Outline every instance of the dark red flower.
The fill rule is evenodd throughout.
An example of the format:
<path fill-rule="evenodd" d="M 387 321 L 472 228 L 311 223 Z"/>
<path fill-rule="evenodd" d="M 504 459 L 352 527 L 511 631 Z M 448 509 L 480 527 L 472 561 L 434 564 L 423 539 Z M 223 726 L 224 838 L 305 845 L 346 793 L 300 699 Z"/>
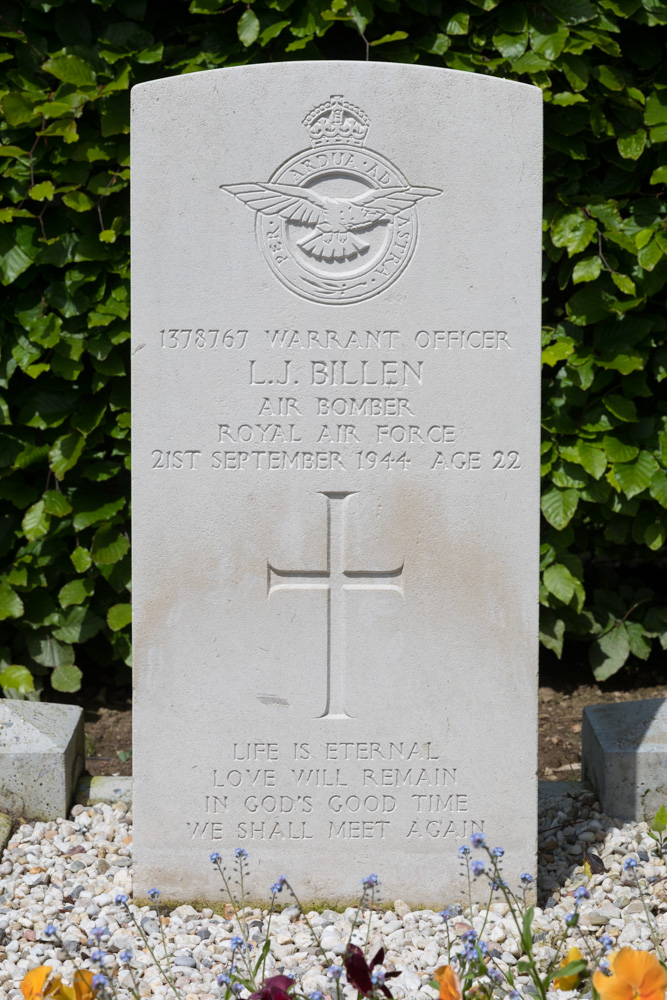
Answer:
<path fill-rule="evenodd" d="M 375 967 L 382 964 L 384 957 L 384 949 L 380 948 L 368 966 L 360 947 L 349 944 L 343 960 L 348 980 L 357 989 L 366 997 L 371 996 L 377 988 L 390 1000 L 392 1000 L 392 995 L 383 982 L 374 984 L 372 980 L 372 974 Z M 383 978 L 388 979 L 398 976 L 399 972 L 386 972 Z"/>
<path fill-rule="evenodd" d="M 294 982 L 290 977 L 282 975 L 278 975 L 269 978 L 265 981 L 261 989 L 250 996 L 249 1000 L 292 1000 L 287 991 L 294 986 Z"/>

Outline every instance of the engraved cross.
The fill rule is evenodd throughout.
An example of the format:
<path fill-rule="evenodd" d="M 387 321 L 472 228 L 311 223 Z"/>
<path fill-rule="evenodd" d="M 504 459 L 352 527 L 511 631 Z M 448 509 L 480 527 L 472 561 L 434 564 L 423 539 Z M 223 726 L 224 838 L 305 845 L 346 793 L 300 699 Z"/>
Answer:
<path fill-rule="evenodd" d="M 345 518 L 347 501 L 354 492 L 322 492 L 327 502 L 327 568 L 320 570 L 299 570 L 277 569 L 267 562 L 267 579 L 268 597 L 281 590 L 323 590 L 327 592 L 327 697 L 325 710 L 319 718 L 336 719 L 351 719 L 345 708 L 346 655 L 346 591 L 367 590 L 393 591 L 403 596 L 402 576 L 404 564 L 393 570 L 345 570 Z"/>

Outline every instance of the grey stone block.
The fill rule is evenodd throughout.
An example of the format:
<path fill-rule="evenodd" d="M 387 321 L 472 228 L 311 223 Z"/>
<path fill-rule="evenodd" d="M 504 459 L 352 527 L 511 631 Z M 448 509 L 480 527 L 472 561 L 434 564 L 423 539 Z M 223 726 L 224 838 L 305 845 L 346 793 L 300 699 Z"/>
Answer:
<path fill-rule="evenodd" d="M 585 707 L 583 714 L 582 741 L 582 776 L 592 783 L 605 813 L 620 820 L 651 821 L 660 805 L 667 804 L 667 699 L 649 699 L 639 701 Z"/>
<path fill-rule="evenodd" d="M 29 819 L 49 820 L 66 816 L 84 760 L 84 739 L 83 712 L 78 706 L 11 700 L 0 700 L 0 810 Z"/>
<path fill-rule="evenodd" d="M 79 780 L 76 790 L 76 802 L 85 806 L 101 802 L 110 804 L 121 801 L 130 807 L 132 803 L 132 776 L 97 776 L 93 777 L 86 775 Z"/>

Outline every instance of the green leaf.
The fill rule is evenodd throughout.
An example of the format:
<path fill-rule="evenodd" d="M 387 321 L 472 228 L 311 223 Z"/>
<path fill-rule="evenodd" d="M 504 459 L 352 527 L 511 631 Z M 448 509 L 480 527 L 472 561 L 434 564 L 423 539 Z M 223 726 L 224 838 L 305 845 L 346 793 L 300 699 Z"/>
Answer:
<path fill-rule="evenodd" d="M 22 529 L 25 536 L 31 542 L 47 534 L 50 526 L 50 518 L 45 512 L 45 505 L 44 500 L 40 500 L 29 508 L 25 514 L 22 523 Z"/>
<path fill-rule="evenodd" d="M 58 55 L 48 59 L 41 68 L 63 82 L 73 84 L 77 87 L 95 86 L 96 80 L 96 75 L 91 65 L 75 55 Z"/>
<path fill-rule="evenodd" d="M 614 67 L 607 65 L 602 65 L 594 68 L 593 73 L 604 87 L 613 91 L 621 91 L 625 86 L 625 81 L 620 71 Z"/>
<path fill-rule="evenodd" d="M 647 125 L 658 125 L 663 123 L 667 123 L 667 89 L 656 89 L 649 97 L 646 103 L 644 116 L 644 120 Z"/>
<path fill-rule="evenodd" d="M 79 213 L 89 211 L 94 205 L 93 201 L 82 191 L 71 191 L 63 194 L 62 199 L 66 206 Z"/>
<path fill-rule="evenodd" d="M 64 617 L 63 624 L 53 632 L 54 638 L 66 643 L 79 643 L 84 642 L 96 635 L 104 624 L 102 619 L 90 612 L 88 608 L 81 606 L 73 606 Z"/>
<path fill-rule="evenodd" d="M 652 476 L 649 487 L 650 494 L 662 507 L 667 508 L 667 474 L 664 470 L 660 469 Z"/>
<path fill-rule="evenodd" d="M 533 51 L 551 61 L 556 60 L 563 50 L 569 34 L 568 29 L 564 26 L 560 26 L 556 31 L 548 34 L 542 34 L 535 29 L 531 29 L 530 35 L 531 39 L 531 47 Z"/>
<path fill-rule="evenodd" d="M 46 180 L 34 185 L 30 190 L 29 193 L 31 199 L 37 201 L 52 200 L 55 192 L 55 187 L 52 181 Z"/>
<path fill-rule="evenodd" d="M 126 603 L 119 603 L 110 608 L 107 615 L 107 624 L 112 631 L 117 631 L 123 628 L 131 622 L 132 614 L 131 605 Z"/>
<path fill-rule="evenodd" d="M 611 275 L 612 279 L 618 288 L 624 293 L 634 296 L 636 293 L 636 287 L 634 281 L 626 275 L 616 272 L 612 272 Z"/>
<path fill-rule="evenodd" d="M 238 21 L 237 30 L 238 38 L 245 47 L 252 45 L 258 39 L 260 28 L 260 23 L 255 13 L 251 8 L 247 8 L 243 13 Z"/>
<path fill-rule="evenodd" d="M 459 12 L 450 16 L 444 28 L 445 32 L 449 35 L 464 35 L 468 33 L 469 29 L 469 24 L 470 14 L 463 12 Z"/>
<path fill-rule="evenodd" d="M 557 214 L 551 227 L 551 238 L 556 247 L 566 247 L 569 255 L 583 251 L 587 247 L 596 231 L 597 226 L 595 220 L 586 218 L 581 209 L 564 209 Z"/>
<path fill-rule="evenodd" d="M 592 667 L 596 680 L 604 681 L 621 669 L 630 654 L 630 645 L 627 630 L 624 623 L 618 621 L 610 631 L 606 632 L 592 643 L 589 653 L 589 661 Z"/>
<path fill-rule="evenodd" d="M 504 58 L 509 59 L 513 61 L 519 58 L 526 50 L 528 42 L 528 34 L 525 30 L 516 34 L 500 32 L 495 34 L 492 39 L 494 45 Z"/>
<path fill-rule="evenodd" d="M 81 490 L 74 496 L 74 510 L 73 525 L 76 530 L 82 530 L 98 522 L 108 520 L 121 510 L 126 504 L 126 497 L 109 498 L 108 491 L 102 492 L 90 492 Z"/>
<path fill-rule="evenodd" d="M 611 394 L 604 397 L 604 403 L 608 411 L 619 420 L 626 422 L 635 422 L 637 419 L 637 413 L 635 404 L 631 400 L 617 394 Z"/>
<path fill-rule="evenodd" d="M 58 479 L 62 480 L 67 472 L 75 466 L 83 450 L 85 443 L 85 439 L 81 434 L 73 433 L 58 438 L 49 452 L 49 463 L 52 470 Z"/>
<path fill-rule="evenodd" d="M 0 686 L 4 689 L 16 690 L 19 694 L 24 695 L 34 690 L 34 682 L 33 677 L 29 669 L 21 665 L 11 665 L 0 671 Z"/>
<path fill-rule="evenodd" d="M 573 283 L 593 281 L 599 277 L 602 267 L 602 262 L 599 256 L 593 256 L 584 258 L 576 263 L 573 273 Z"/>
<path fill-rule="evenodd" d="M 543 577 L 543 581 L 548 591 L 564 603 L 568 604 L 574 595 L 575 589 L 575 579 L 567 567 L 559 563 L 555 563 L 548 567 L 544 572 Z"/>
<path fill-rule="evenodd" d="M 652 172 L 649 183 L 652 184 L 664 183 L 667 182 L 667 165 L 659 167 Z"/>
<path fill-rule="evenodd" d="M 59 603 L 63 609 L 74 606 L 83 604 L 94 591 L 95 587 L 94 581 L 88 578 L 71 580 L 60 589 L 58 596 Z"/>
<path fill-rule="evenodd" d="M 43 495 L 44 509 L 47 514 L 53 515 L 59 517 L 67 516 L 72 510 L 72 506 L 64 495 L 59 490 L 48 490 Z"/>
<path fill-rule="evenodd" d="M 72 646 L 60 643 L 48 633 L 43 630 L 26 634 L 26 642 L 30 655 L 38 664 L 48 667 L 57 667 L 74 663 L 74 651 Z"/>
<path fill-rule="evenodd" d="M 390 34 L 387 34 L 378 39 L 371 42 L 370 46 L 376 46 L 408 38 L 408 32 L 398 30 Z"/>
<path fill-rule="evenodd" d="M 82 573 L 88 570 L 88 569 L 92 564 L 92 560 L 88 550 L 80 546 L 79 546 L 71 553 L 70 558 L 77 572 Z"/>
<path fill-rule="evenodd" d="M 24 605 L 20 598 L 10 586 L 4 583 L 0 583 L 0 620 L 11 618 L 18 618 L 22 616 L 24 611 Z"/>
<path fill-rule="evenodd" d="M 652 271 L 663 256 L 662 250 L 657 240 L 653 239 L 638 251 L 638 261 L 643 268 L 648 271 Z"/>
<path fill-rule="evenodd" d="M 648 487 L 653 476 L 659 468 L 655 459 L 647 451 L 642 451 L 634 461 L 623 463 L 614 464 L 607 477 L 616 490 L 622 490 L 629 499 L 640 493 Z"/>
<path fill-rule="evenodd" d="M 540 607 L 540 629 L 539 634 L 540 642 L 547 648 L 552 650 L 559 659 L 562 654 L 563 643 L 565 630 L 565 623 L 552 608 Z"/>
<path fill-rule="evenodd" d="M 667 809 L 663 803 L 657 811 L 650 828 L 657 833 L 661 833 L 667 830 Z"/>
<path fill-rule="evenodd" d="M 617 140 L 617 147 L 620 154 L 623 158 L 637 160 L 641 155 L 645 147 L 646 139 L 646 131 L 643 129 L 639 129 L 634 132 L 621 136 Z"/>
<path fill-rule="evenodd" d="M 639 453 L 639 448 L 634 445 L 627 444 L 612 435 L 605 435 L 602 442 L 606 453 L 610 461 L 615 462 L 631 462 Z"/>
<path fill-rule="evenodd" d="M 562 490 L 555 487 L 542 494 L 541 503 L 541 510 L 548 523 L 558 530 L 561 530 L 567 526 L 576 512 L 579 500 L 578 493 L 573 489 L 566 489 Z"/>
<path fill-rule="evenodd" d="M 542 352 L 542 364 L 552 366 L 574 353 L 575 347 L 575 343 L 573 339 L 568 337 L 561 337 L 553 343 L 544 348 Z"/>
<path fill-rule="evenodd" d="M 660 550 L 667 539 L 667 522 L 663 519 L 656 519 L 647 525 L 644 535 L 644 541 L 648 548 L 654 551 Z"/>
<path fill-rule="evenodd" d="M 602 449 L 591 444 L 580 438 L 577 444 L 577 453 L 581 464 L 584 469 L 597 480 L 604 474 L 607 464 L 607 457 L 605 453 Z"/>
<path fill-rule="evenodd" d="M 51 683 L 54 689 L 63 692 L 73 693 L 81 689 L 82 671 L 72 663 L 68 664 L 59 665 L 53 672 L 51 676 Z"/>
<path fill-rule="evenodd" d="M 129 541 L 116 525 L 104 524 L 95 534 L 91 548 L 91 558 L 96 565 L 110 565 L 119 561 L 127 552 L 129 548 Z"/>

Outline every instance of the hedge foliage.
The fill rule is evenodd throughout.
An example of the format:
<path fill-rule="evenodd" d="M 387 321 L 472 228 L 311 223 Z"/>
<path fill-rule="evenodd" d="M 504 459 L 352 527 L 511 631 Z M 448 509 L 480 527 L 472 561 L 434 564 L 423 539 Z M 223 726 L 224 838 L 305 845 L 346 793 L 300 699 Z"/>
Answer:
<path fill-rule="evenodd" d="M 665 342 L 667 127 L 667 5 L 655 0 L 543 0 L 539 3 L 480 0 L 182 0 L 0 0 L 0 100 L 4 115 L 0 151 L 0 276 L 3 284 L 0 368 L 0 557 L 0 682 L 8 695 L 35 697 L 44 685 L 75 692 L 84 669 L 108 671 L 91 679 L 98 685 L 122 676 L 130 662 L 129 473 L 129 259 L 128 255 L 129 87 L 154 77 L 269 60 L 348 58 L 412 62 L 496 75 L 535 84 L 543 90 L 545 108 L 544 331 L 542 642 L 560 656 L 564 639 L 586 642 L 597 678 L 610 676 L 632 657 L 647 659 L 653 647 L 667 648 L 667 605 L 659 584 L 667 534 L 667 353 Z"/>

